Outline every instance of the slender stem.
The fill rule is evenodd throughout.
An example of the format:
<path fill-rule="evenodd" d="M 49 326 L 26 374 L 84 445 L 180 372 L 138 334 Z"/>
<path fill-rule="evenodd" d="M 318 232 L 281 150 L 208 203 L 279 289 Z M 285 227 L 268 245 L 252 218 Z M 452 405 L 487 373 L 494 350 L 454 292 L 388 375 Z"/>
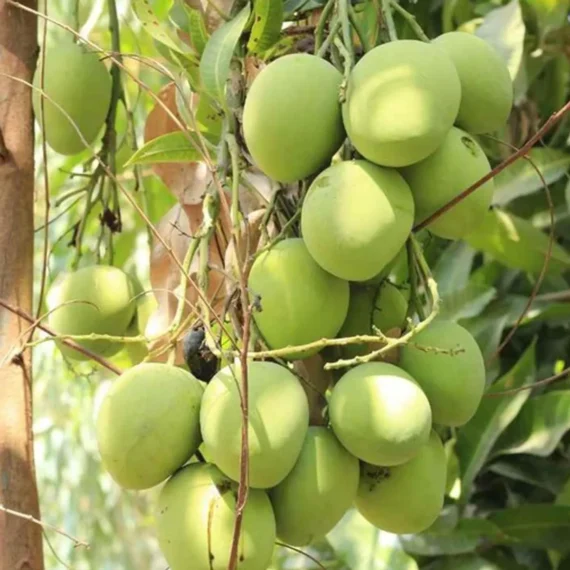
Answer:
<path fill-rule="evenodd" d="M 345 54 L 341 49 L 341 52 L 345 58 L 345 77 L 347 77 L 355 63 L 355 56 L 349 13 L 349 8 L 350 0 L 338 0 L 338 12 L 342 28 L 342 39 L 345 50 Z"/>
<path fill-rule="evenodd" d="M 320 46 L 316 54 L 319 57 L 324 57 L 334 40 L 337 34 L 341 27 L 341 23 L 336 14 L 331 20 L 329 28 L 329 33 L 324 41 Z"/>
<path fill-rule="evenodd" d="M 395 25 L 391 8 L 391 0 L 382 0 L 382 13 L 384 21 L 386 25 L 389 39 L 393 41 L 398 39 Z"/>
<path fill-rule="evenodd" d="M 416 270 L 416 263 L 414 255 L 414 251 L 411 239 L 409 239 L 406 244 L 407 251 L 408 271 L 410 286 L 410 302 L 407 315 L 410 319 L 415 308 L 421 320 L 425 320 L 425 315 L 422 303 L 419 297 L 418 286 L 418 274 Z"/>
<path fill-rule="evenodd" d="M 419 24 L 415 16 L 406 10 L 395 0 L 390 0 L 391 7 L 401 14 L 402 16 L 407 22 L 410 27 L 421 41 L 427 42 L 429 43 L 431 41 Z"/>
<path fill-rule="evenodd" d="M 335 0 L 328 0 L 323 9 L 320 16 L 315 32 L 315 42 L 314 53 L 318 55 L 322 44 L 324 39 L 324 31 L 326 23 L 330 16 L 332 12 L 334 6 Z"/>

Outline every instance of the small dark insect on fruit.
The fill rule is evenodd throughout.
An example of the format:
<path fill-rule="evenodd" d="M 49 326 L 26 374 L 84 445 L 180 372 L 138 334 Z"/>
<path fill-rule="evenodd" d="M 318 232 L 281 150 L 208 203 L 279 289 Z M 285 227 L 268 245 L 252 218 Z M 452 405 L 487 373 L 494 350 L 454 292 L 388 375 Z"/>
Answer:
<path fill-rule="evenodd" d="M 219 362 L 217 357 L 210 351 L 205 341 L 205 333 L 203 328 L 196 328 L 190 330 L 185 336 L 183 340 L 183 355 L 191 373 L 197 378 L 208 383 L 217 371 Z"/>

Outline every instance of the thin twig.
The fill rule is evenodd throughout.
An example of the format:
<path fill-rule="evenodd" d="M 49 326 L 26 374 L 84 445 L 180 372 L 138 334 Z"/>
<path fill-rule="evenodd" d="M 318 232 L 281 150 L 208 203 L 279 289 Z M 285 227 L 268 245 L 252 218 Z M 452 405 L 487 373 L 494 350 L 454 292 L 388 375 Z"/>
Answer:
<path fill-rule="evenodd" d="M 561 380 L 570 375 L 570 366 L 559 373 L 548 378 L 529 384 L 524 385 L 517 388 L 495 392 L 489 392 L 484 395 L 485 398 L 489 398 L 510 395 L 512 395 L 525 390 L 531 390 L 537 387 L 543 386 Z"/>
<path fill-rule="evenodd" d="M 391 8 L 391 0 L 382 0 L 382 13 L 384 21 L 386 25 L 387 30 L 389 39 L 393 41 L 398 39 L 395 25 Z"/>
<path fill-rule="evenodd" d="M 325 566 L 317 559 L 311 555 L 304 551 L 296 547 L 277 541 L 274 543 L 278 546 L 285 548 L 302 555 L 316 564 L 319 568 L 323 570 L 327 570 Z"/>
<path fill-rule="evenodd" d="M 390 0 L 391 5 L 407 22 L 416 35 L 420 40 L 428 43 L 431 41 L 419 24 L 415 16 L 406 10 L 395 0 Z"/>
<path fill-rule="evenodd" d="M 324 37 L 324 30 L 327 22 L 332 12 L 334 6 L 335 0 L 328 0 L 321 12 L 317 26 L 315 32 L 315 40 L 314 53 L 318 56 Z"/>
<path fill-rule="evenodd" d="M 43 528 L 51 530 L 72 541 L 75 547 L 82 547 L 87 549 L 90 547 L 88 543 L 78 539 L 49 523 L 44 522 L 36 518 L 29 514 L 22 513 L 8 508 L 1 504 L 0 505 L 0 511 L 16 517 L 33 523 Z"/>
<path fill-rule="evenodd" d="M 69 339 L 63 339 L 62 342 L 67 346 L 83 354 L 97 363 L 118 375 L 122 374 L 122 370 L 107 360 Z M 13 306 L 0 298 L 0 306 L 19 316 L 32 324 L 37 323 L 37 328 L 54 337 L 58 335 L 51 329 L 44 325 L 40 324 L 36 319 L 19 308 Z"/>

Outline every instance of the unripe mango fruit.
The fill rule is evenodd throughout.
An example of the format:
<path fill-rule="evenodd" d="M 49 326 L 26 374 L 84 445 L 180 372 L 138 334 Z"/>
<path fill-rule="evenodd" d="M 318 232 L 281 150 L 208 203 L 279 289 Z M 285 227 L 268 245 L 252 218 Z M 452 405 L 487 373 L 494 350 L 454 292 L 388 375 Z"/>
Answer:
<path fill-rule="evenodd" d="M 347 317 L 339 333 L 338 337 L 348 337 L 360 335 L 374 335 L 374 326 L 385 334 L 397 328 L 401 330 L 405 323 L 408 305 L 405 298 L 398 288 L 386 279 L 380 286 L 360 286 L 356 284 L 351 284 L 350 301 Z M 343 357 L 348 358 L 366 354 L 371 351 L 371 346 L 364 344 L 350 344 L 342 347 Z"/>
<path fill-rule="evenodd" d="M 459 126 L 473 134 L 493 132 L 504 126 L 508 119 L 513 103 L 513 86 L 509 71 L 503 59 L 493 46 L 481 38 L 471 33 L 456 31 L 443 34 L 433 40 L 433 44 L 446 52 L 453 62 L 458 73 L 461 85 L 461 101 L 456 122 Z"/>
<path fill-rule="evenodd" d="M 444 448 L 438 435 L 432 431 L 427 442 L 418 452 L 414 458 L 404 464 L 386 469 L 368 465 L 362 465 L 360 484 L 355 504 L 358 510 L 371 524 L 384 531 L 399 534 L 418 533 L 430 527 L 436 520 L 443 506 L 446 481 L 446 460 Z"/>
<path fill-rule="evenodd" d="M 359 481 L 359 461 L 342 446 L 330 429 L 325 427 L 311 426 L 308 431 L 299 457 L 293 469 L 285 479 L 269 493 L 276 519 L 278 538 L 288 544 L 296 546 L 303 546 L 325 536 L 340 520 L 355 499 Z"/>
<path fill-rule="evenodd" d="M 449 56 L 436 46 L 415 40 L 401 40 L 383 44 L 370 50 L 355 66 L 349 78 L 345 102 L 343 106 L 343 119 L 348 136 L 358 152 L 374 163 L 385 166 L 400 167 L 420 161 L 436 150 L 455 121 L 460 106 L 461 88 L 457 72 Z"/>
<path fill-rule="evenodd" d="M 290 54 L 271 62 L 255 79 L 246 97 L 243 116 L 243 129 L 246 145 L 256 164 L 266 175 L 280 182 L 291 182 L 308 177 L 327 165 L 335 152 L 339 149 L 345 137 L 339 99 L 342 76 L 336 68 L 322 58 L 307 54 Z"/>
<path fill-rule="evenodd" d="M 298 378 L 286 368 L 275 363 L 253 361 L 248 366 L 249 410 L 249 485 L 254 488 L 270 488 L 280 483 L 293 468 L 301 450 L 308 428 L 309 412 L 307 398 Z M 240 406 L 241 366 L 233 365 L 221 369 L 207 385 L 203 396 L 200 415 L 201 432 L 210 458 L 224 474 L 235 481 L 239 481 L 240 469 L 242 412 Z"/>
<path fill-rule="evenodd" d="M 415 217 L 416 223 L 422 222 L 489 172 L 491 168 L 483 150 L 473 137 L 461 129 L 453 127 L 448 133 L 440 147 L 426 159 L 401 170 L 412 191 L 415 204 Z M 427 228 L 435 235 L 449 239 L 461 239 L 482 224 L 486 213 L 490 206 L 494 190 L 494 183 L 491 179 L 429 224 Z"/>
<path fill-rule="evenodd" d="M 410 460 L 428 440 L 432 422 L 431 410 L 426 396 L 412 377 L 402 369 L 387 363 L 374 362 L 359 365 L 345 373 L 332 390 L 329 403 L 329 414 L 331 425 L 335 434 L 346 449 L 361 460 L 374 465 L 390 466 L 400 464 Z"/>
<path fill-rule="evenodd" d="M 134 286 L 130 277 L 119 268 L 103 265 L 85 267 L 64 275 L 52 285 L 47 298 L 47 304 L 49 311 L 48 324 L 54 332 L 60 335 L 83 335 L 94 334 L 117 336 L 125 336 L 129 325 L 135 316 L 136 307 Z M 91 351 L 103 356 L 113 356 L 123 347 L 122 343 L 105 340 L 78 340 L 77 343 Z M 62 352 L 69 358 L 87 361 L 88 357 L 77 351 L 59 344 Z"/>
<path fill-rule="evenodd" d="M 459 426 L 465 424 L 475 413 L 481 400 L 485 386 L 485 368 L 483 356 L 477 342 L 467 330 L 452 321 L 436 321 L 413 337 L 412 342 L 402 347 L 400 355 L 400 366 L 415 378 L 426 394 L 431 405 L 434 423 L 450 426 Z"/>
<path fill-rule="evenodd" d="M 310 254 L 326 271 L 342 279 L 353 281 L 365 281 L 375 276 L 395 257 L 409 235 L 412 225 L 414 213 L 414 205 L 411 192 L 406 182 L 397 171 L 381 167 L 362 160 L 339 162 L 320 173 L 311 184 L 302 206 L 301 223 L 303 237 Z"/>
<path fill-rule="evenodd" d="M 252 266 L 248 282 L 250 294 L 260 297 L 261 311 L 254 309 L 253 316 L 255 323 L 264 339 L 271 349 L 276 349 L 306 344 L 325 338 L 335 338 L 346 316 L 349 302 L 349 284 L 325 271 L 314 260 L 309 253 L 303 240 L 299 238 L 291 238 L 279 242 L 268 251 L 259 255 Z M 292 351 L 284 357 L 291 359 L 305 358 L 319 351 L 319 347 L 304 352 Z"/>
<path fill-rule="evenodd" d="M 162 482 L 186 462 L 197 450 L 201 442 L 199 427 L 199 411 L 203 390 L 198 380 L 188 372 L 180 368 L 160 363 L 141 363 L 123 373 L 114 383 L 102 402 L 96 421 L 97 442 L 103 465 L 117 483 L 125 489 L 148 489 Z"/>
<path fill-rule="evenodd" d="M 70 41 L 66 41 L 56 45 L 49 45 L 46 50 L 43 89 L 46 96 L 44 100 L 44 132 L 46 141 L 53 150 L 64 155 L 74 155 L 83 151 L 87 148 L 70 119 L 74 122 L 87 144 L 94 143 L 104 124 L 111 100 L 112 82 L 110 74 L 101 59 L 101 54 L 89 51 L 83 47 Z M 34 77 L 33 109 L 39 124 L 41 119 L 41 90 L 41 66 L 38 65 Z M 57 104 L 68 114 L 69 118 L 56 106 Z"/>
<path fill-rule="evenodd" d="M 236 510 L 237 485 L 229 480 L 213 465 L 195 463 L 187 466 L 178 472 L 166 483 L 159 496 L 156 520 L 159 545 L 171 570 L 227 570 L 229 564 Z M 269 499 L 265 491 L 250 489 L 243 515 L 239 544 L 237 570 L 265 570 L 270 565 L 275 539 L 275 520 Z"/>

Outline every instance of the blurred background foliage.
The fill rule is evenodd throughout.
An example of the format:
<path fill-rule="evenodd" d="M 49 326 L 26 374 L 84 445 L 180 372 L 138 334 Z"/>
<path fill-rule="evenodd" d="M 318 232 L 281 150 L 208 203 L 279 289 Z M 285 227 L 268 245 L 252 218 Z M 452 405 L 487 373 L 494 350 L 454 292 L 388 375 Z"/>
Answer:
<path fill-rule="evenodd" d="M 326 539 L 307 550 L 327 568 L 361 570 L 539 570 L 570 570 L 570 507 L 557 509 L 553 503 L 570 505 L 570 379 L 484 401 L 477 416 L 448 443 L 450 480 L 448 504 L 435 526 L 423 535 L 399 537 L 377 531 L 352 510 Z M 497 359 L 492 357 L 502 339 L 518 319 L 537 280 L 547 248 L 551 220 L 541 180 L 528 162 L 520 160 L 496 178 L 495 210 L 485 239 L 452 243 L 425 235 L 426 251 L 444 299 L 444 314 L 466 326 L 476 337 L 490 363 L 487 378 L 497 392 L 551 376 L 569 367 L 570 356 L 570 176 L 570 113 L 532 151 L 531 156 L 546 178 L 552 196 L 556 242 L 550 267 L 539 294 L 510 343 Z M 78 570 L 164 570 L 167 565 L 157 549 L 152 511 L 157 489 L 140 493 L 121 491 L 101 469 L 94 437 L 94 412 L 112 378 L 89 363 L 66 363 L 52 343 L 43 343 L 34 350 L 34 384 L 36 464 L 43 520 L 90 544 L 90 549 L 75 548 L 73 542 L 51 531 L 46 534 L 46 568 L 52 570 L 68 567 Z M 400 0 L 430 37 L 456 29 L 476 32 L 498 48 L 508 64 L 515 85 L 516 103 L 509 125 L 496 137 L 520 147 L 556 109 L 568 101 L 570 90 L 570 29 L 567 0 Z M 48 152 L 48 169 L 51 192 L 48 282 L 72 264 L 76 252 L 69 242 L 83 210 L 86 180 L 80 170 L 90 153 L 66 158 Z M 155 93 L 167 82 L 163 75 L 129 54 L 140 54 L 169 65 L 163 51 L 136 19 L 129 0 L 115 0 L 121 27 L 121 48 L 130 71 Z M 144 288 L 149 288 L 150 234 L 141 219 L 127 202 L 121 203 L 122 231 L 112 237 L 113 262 L 137 277 Z M 71 26 L 100 47 L 112 49 L 106 0 L 50 0 L 49 17 Z M 152 100 L 135 81 L 123 77 L 129 108 L 118 114 L 119 161 L 122 165 L 140 141 Z M 155 224 L 177 201 L 152 172 L 120 169 L 119 178 Z M 41 140 L 37 138 L 36 275 L 41 275 L 45 208 Z M 82 266 L 96 262 L 102 224 L 94 214 L 85 230 Z M 363 29 L 370 39 L 378 35 L 377 0 L 354 2 Z M 310 559 L 281 548 L 276 550 L 274 569 L 317 568 Z M 479 137 L 494 165 L 513 152 L 509 147 L 487 137 Z M 315 0 L 285 0 L 285 12 L 317 9 L 323 2 Z M 172 0 L 153 0 L 153 9 L 163 18 L 179 16 Z M 415 37 L 407 22 L 395 13 L 399 38 Z M 49 24 L 47 42 L 60 41 L 63 31 Z M 113 359 L 121 366 L 132 364 L 130 352 L 124 351 Z"/>

